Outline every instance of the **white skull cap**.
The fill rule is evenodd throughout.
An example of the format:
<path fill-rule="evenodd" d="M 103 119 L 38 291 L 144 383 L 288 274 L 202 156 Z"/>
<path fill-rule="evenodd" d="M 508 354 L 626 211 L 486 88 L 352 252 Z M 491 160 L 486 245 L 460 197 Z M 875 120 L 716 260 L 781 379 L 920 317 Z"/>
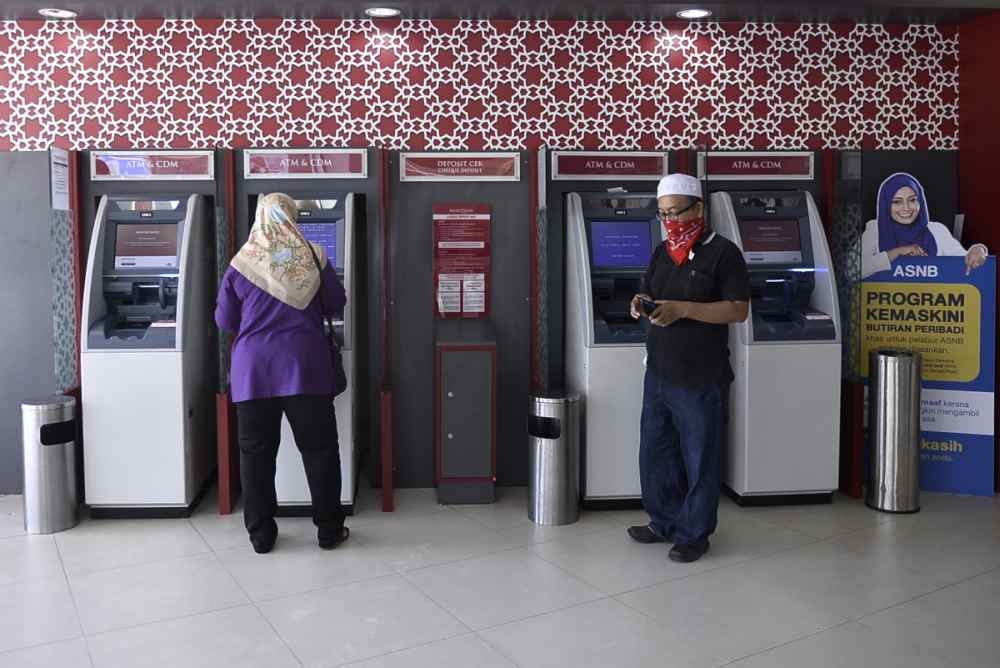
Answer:
<path fill-rule="evenodd" d="M 701 182 L 696 178 L 686 174 L 676 173 L 663 177 L 659 182 L 657 189 L 657 198 L 672 195 L 680 195 L 703 199 Z"/>

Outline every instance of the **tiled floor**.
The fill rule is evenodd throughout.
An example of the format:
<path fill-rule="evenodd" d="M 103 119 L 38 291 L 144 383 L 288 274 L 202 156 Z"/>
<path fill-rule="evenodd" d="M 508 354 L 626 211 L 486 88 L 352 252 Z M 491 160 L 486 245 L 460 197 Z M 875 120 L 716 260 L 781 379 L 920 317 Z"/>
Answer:
<path fill-rule="evenodd" d="M 913 516 L 884 516 L 842 496 L 831 506 L 742 509 L 725 500 L 712 550 L 704 560 L 685 566 L 668 562 L 664 545 L 642 546 L 627 540 L 623 527 L 645 520 L 640 512 L 584 513 L 578 523 L 565 527 L 538 527 L 527 520 L 524 489 L 504 489 L 498 504 L 448 508 L 436 505 L 432 490 L 398 491 L 396 513 L 382 514 L 372 491 L 360 498 L 350 541 L 331 553 L 318 550 L 309 520 L 280 520 L 281 533 L 275 552 L 261 556 L 250 551 L 239 515 L 220 517 L 209 499 L 190 520 L 91 521 L 54 536 L 25 536 L 21 528 L 21 503 L 18 497 L 0 497 L 0 667 L 120 668 L 147 667 L 261 668 L 359 666 L 370 668 L 715 667 L 755 668 L 898 667 L 981 668 L 1000 664 L 1000 500 L 925 494 L 923 512 Z"/>

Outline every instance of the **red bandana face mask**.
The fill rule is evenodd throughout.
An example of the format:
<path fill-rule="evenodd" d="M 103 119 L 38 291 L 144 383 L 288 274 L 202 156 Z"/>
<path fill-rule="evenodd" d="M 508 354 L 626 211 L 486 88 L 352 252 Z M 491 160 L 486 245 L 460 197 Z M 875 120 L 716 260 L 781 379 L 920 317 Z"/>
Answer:
<path fill-rule="evenodd" d="M 666 233 L 665 247 L 676 266 L 682 266 L 689 258 L 690 252 L 702 234 L 704 227 L 704 216 L 684 221 L 673 219 L 668 219 L 662 222 Z"/>

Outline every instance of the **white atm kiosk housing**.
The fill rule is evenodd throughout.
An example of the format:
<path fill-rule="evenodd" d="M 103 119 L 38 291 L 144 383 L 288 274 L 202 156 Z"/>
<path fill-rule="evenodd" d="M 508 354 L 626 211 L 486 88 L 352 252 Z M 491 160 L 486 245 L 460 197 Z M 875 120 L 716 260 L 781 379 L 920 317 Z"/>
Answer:
<path fill-rule="evenodd" d="M 307 240 L 325 248 L 347 293 L 348 298 L 342 320 L 335 321 L 335 335 L 341 350 L 349 387 L 335 400 L 342 478 L 341 504 L 350 510 L 353 505 L 357 467 L 357 460 L 355 443 L 357 418 L 356 391 L 357 366 L 355 356 L 354 336 L 357 306 L 357 300 L 354 289 L 355 273 L 355 194 L 346 193 L 308 193 L 288 191 L 298 205 L 298 227 Z M 311 497 L 300 454 L 295 444 L 293 433 L 287 419 L 282 417 L 281 442 L 278 452 L 275 484 L 279 510 L 284 514 L 307 514 L 311 507 Z M 251 214 L 256 210 L 256 195 L 249 201 Z"/>
<path fill-rule="evenodd" d="M 86 502 L 94 513 L 108 516 L 137 510 L 159 515 L 186 514 L 211 475 L 216 460 L 214 395 L 216 379 L 215 327 L 211 316 L 214 303 L 214 282 L 212 217 L 204 195 L 161 195 L 151 196 L 102 196 L 99 205 L 88 256 L 82 318 L 82 398 Z"/>
<path fill-rule="evenodd" d="M 747 321 L 730 327 L 730 348 L 735 379 L 731 391 L 725 483 L 741 504 L 829 500 L 838 483 L 841 352 L 840 319 L 835 281 L 824 230 L 814 201 L 807 191 L 715 192 L 711 197 L 712 229 L 735 242 L 743 251 L 751 279 L 751 314 Z"/>
<path fill-rule="evenodd" d="M 572 194 L 567 195 L 566 374 L 568 389 L 583 398 L 581 482 L 584 503 L 593 506 L 625 502 L 634 503 L 641 495 L 638 467 L 638 457 L 647 320 L 630 318 L 630 301 L 637 292 L 654 249 L 662 239 L 656 212 L 655 194 Z"/>

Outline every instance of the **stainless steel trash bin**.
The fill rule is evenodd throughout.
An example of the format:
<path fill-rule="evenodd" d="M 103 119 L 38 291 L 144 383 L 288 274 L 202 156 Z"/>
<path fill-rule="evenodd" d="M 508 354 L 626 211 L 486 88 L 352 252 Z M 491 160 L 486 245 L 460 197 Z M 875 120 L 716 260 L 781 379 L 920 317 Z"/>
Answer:
<path fill-rule="evenodd" d="M 76 526 L 78 519 L 75 448 L 76 434 L 75 399 L 69 396 L 55 395 L 25 401 L 21 403 L 24 468 L 24 515 L 25 531 L 34 534 L 46 534 L 60 531 Z"/>
<path fill-rule="evenodd" d="M 579 504 L 580 459 L 579 452 L 579 397 L 575 395 L 532 396 L 528 420 L 529 450 L 529 518 L 535 523 L 545 525 L 559 525 L 570 524 L 578 520 Z"/>
<path fill-rule="evenodd" d="M 866 494 L 866 504 L 876 510 L 892 513 L 914 513 L 920 510 L 919 498 L 920 434 L 921 358 L 919 353 L 905 350 L 878 350 L 872 352 L 870 358 L 869 429 L 869 477 Z"/>

